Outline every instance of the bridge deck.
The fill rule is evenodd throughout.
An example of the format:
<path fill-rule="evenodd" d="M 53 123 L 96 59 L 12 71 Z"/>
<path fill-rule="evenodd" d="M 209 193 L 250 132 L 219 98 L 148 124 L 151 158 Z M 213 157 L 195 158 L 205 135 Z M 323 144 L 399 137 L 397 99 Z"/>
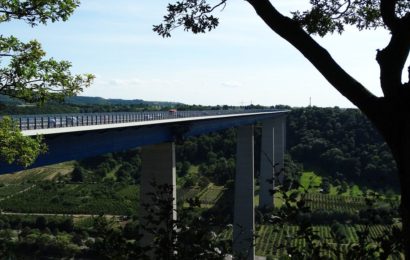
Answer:
<path fill-rule="evenodd" d="M 96 124 L 95 123 L 86 125 L 77 124 L 73 125 L 65 125 L 61 127 L 48 127 L 42 128 L 38 126 L 34 129 L 24 130 L 22 131 L 23 135 L 30 136 L 69 133 L 88 131 L 101 130 L 106 130 L 110 129 L 130 127 L 145 126 L 165 124 L 174 124 L 198 121 L 207 120 L 229 118 L 236 118 L 248 116 L 265 115 L 279 113 L 284 113 L 280 110 L 261 110 L 259 111 L 242 111 L 242 113 L 223 114 L 207 115 L 197 115 L 183 114 L 175 116 L 168 117 L 156 118 L 152 116 L 150 120 L 142 120 L 144 121 L 137 120 L 129 122 L 126 121 L 117 123 L 117 122 L 102 123 Z M 149 116 L 151 115 L 146 113 L 144 114 Z M 102 116 L 105 117 L 104 113 Z"/>
<path fill-rule="evenodd" d="M 204 112 L 198 111 L 194 113 L 190 111 L 171 115 L 167 112 L 151 114 L 146 112 L 133 114 L 101 114 L 73 115 L 65 116 L 57 115 L 38 117 L 13 117 L 17 122 L 21 122 L 20 126 L 24 135 L 31 136 L 38 134 L 42 134 L 48 147 L 48 152 L 40 156 L 31 168 L 65 161 L 81 159 L 106 153 L 121 151 L 137 147 L 168 142 L 181 141 L 189 137 L 223 130 L 228 128 L 254 124 L 261 121 L 285 117 L 288 111 L 284 110 L 248 110 L 229 113 L 231 111 L 205 111 L 209 114 L 204 115 Z M 23 169 L 21 166 L 1 164 L 0 169 L 0 174 L 17 171 Z M 61 119 L 53 124 L 48 124 L 59 118 Z M 75 122 L 70 120 L 76 118 Z M 41 130 L 41 126 L 46 127 Z M 155 118 L 154 115 L 160 118 Z"/>

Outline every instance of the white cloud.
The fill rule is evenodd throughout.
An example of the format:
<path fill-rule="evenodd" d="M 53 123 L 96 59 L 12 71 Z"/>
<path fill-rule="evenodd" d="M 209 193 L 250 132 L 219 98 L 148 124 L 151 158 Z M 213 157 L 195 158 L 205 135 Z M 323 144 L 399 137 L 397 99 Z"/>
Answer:
<path fill-rule="evenodd" d="M 242 84 L 240 82 L 234 81 L 227 81 L 220 84 L 224 87 L 231 88 L 237 88 L 242 87 Z"/>
<path fill-rule="evenodd" d="M 145 82 L 144 81 L 138 78 L 106 78 L 96 77 L 95 84 L 98 85 L 106 85 L 120 87 L 127 87 L 131 86 L 140 85 Z"/>

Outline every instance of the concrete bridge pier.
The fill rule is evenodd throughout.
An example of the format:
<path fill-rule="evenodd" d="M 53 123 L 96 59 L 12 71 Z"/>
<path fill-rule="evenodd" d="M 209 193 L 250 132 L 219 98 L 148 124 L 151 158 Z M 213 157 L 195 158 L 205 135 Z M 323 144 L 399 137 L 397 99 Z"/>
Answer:
<path fill-rule="evenodd" d="M 274 208 L 274 203 L 273 195 L 271 192 L 275 186 L 275 174 L 278 174 L 280 182 L 283 180 L 285 141 L 285 128 L 286 126 L 284 117 L 281 118 L 266 120 L 262 122 L 262 127 L 260 169 L 259 183 L 260 187 L 259 194 L 259 208 Z"/>
<path fill-rule="evenodd" d="M 267 120 L 262 122 L 261 150 L 260 160 L 259 191 L 259 208 L 270 208 L 274 206 L 273 195 L 272 197 L 271 191 L 274 187 L 274 157 L 274 125 L 273 120 Z"/>
<path fill-rule="evenodd" d="M 176 220 L 177 216 L 176 207 L 176 177 L 175 154 L 175 146 L 173 142 L 167 142 L 169 143 L 164 143 L 147 146 L 143 146 L 141 151 L 142 165 L 140 191 L 140 205 L 139 210 L 140 222 L 142 227 L 157 229 L 164 226 L 170 232 L 172 228 L 172 220 Z M 169 210 L 169 217 L 163 217 L 161 225 L 154 225 L 146 219 L 148 216 L 157 218 L 161 210 L 164 210 L 164 205 L 157 206 L 158 204 L 150 193 L 153 193 L 165 203 L 169 203 L 167 210 Z M 149 231 L 141 230 L 143 237 L 141 242 L 142 246 L 150 245 L 153 240 L 153 235 Z"/>
<path fill-rule="evenodd" d="M 279 180 L 282 184 L 283 183 L 284 171 L 284 160 L 286 141 L 285 143 L 286 135 L 286 120 L 285 116 L 280 118 L 276 118 L 273 120 L 274 126 L 273 124 L 274 130 L 274 160 L 275 164 L 277 164 L 275 167 L 275 174 L 279 173 Z"/>
<path fill-rule="evenodd" d="M 254 235 L 255 228 L 254 221 L 254 169 L 254 142 L 253 125 L 248 125 L 239 127 L 237 133 L 236 173 L 235 180 L 234 203 L 233 238 L 233 251 L 234 255 L 241 259 L 253 260 L 255 258 Z"/>

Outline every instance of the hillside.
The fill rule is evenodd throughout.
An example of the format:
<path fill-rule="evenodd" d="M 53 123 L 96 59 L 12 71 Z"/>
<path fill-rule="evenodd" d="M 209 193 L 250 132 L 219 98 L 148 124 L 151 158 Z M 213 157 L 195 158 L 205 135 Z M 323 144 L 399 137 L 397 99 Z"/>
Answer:
<path fill-rule="evenodd" d="M 274 259 L 289 255 L 313 255 L 312 249 L 325 259 L 344 259 L 353 253 L 368 256 L 361 259 L 378 259 L 378 255 L 371 252 L 357 252 L 358 248 L 373 248 L 387 240 L 392 246 L 385 254 L 402 256 L 399 248 L 400 239 L 399 197 L 395 192 L 396 188 L 394 163 L 383 141 L 367 120 L 358 110 L 350 109 L 309 107 L 292 109 L 287 119 L 287 149 L 289 153 L 285 159 L 285 187 L 274 194 L 276 208 L 269 211 L 256 208 L 256 254 Z M 6 249 L 15 255 L 32 256 L 34 245 L 38 246 L 35 252 L 38 257 L 50 256 L 59 258 L 72 257 L 91 259 L 103 259 L 108 256 L 114 259 L 127 259 L 128 254 L 137 254 L 132 259 L 138 259 L 139 203 L 141 160 L 139 148 L 118 153 L 111 153 L 79 161 L 29 170 L 15 174 L 0 176 L 0 226 L 6 227 L 3 235 Z M 188 139 L 176 145 L 178 221 L 177 227 L 189 228 L 178 234 L 178 252 L 185 252 L 187 243 L 199 245 L 201 251 L 206 245 L 231 253 L 235 164 L 236 130 L 228 130 Z M 86 108 L 102 111 L 113 111 L 105 109 L 146 109 L 147 107 L 115 105 L 68 105 L 64 107 L 56 105 L 55 109 L 78 109 L 82 111 Z M 261 127 L 255 126 L 255 171 L 257 176 L 259 169 L 259 158 Z M 254 202 L 257 207 L 259 185 L 256 181 Z M 385 182 L 376 181 L 384 178 Z"/>
<path fill-rule="evenodd" d="M 288 151 L 296 161 L 303 163 L 305 169 L 309 170 L 313 170 L 323 176 L 327 176 L 334 180 L 344 181 L 374 188 L 381 189 L 394 187 L 398 188 L 397 170 L 390 151 L 386 144 L 367 118 L 358 109 L 325 108 L 310 107 L 294 109 L 289 113 L 287 127 L 287 131 Z"/>
<path fill-rule="evenodd" d="M 43 113 L 67 113 L 90 112 L 96 111 L 98 112 L 115 110 L 118 111 L 123 111 L 132 109 L 137 107 L 142 108 L 148 108 L 152 109 L 160 107 L 172 107 L 182 105 L 181 103 L 174 102 L 152 101 L 147 101 L 140 99 L 127 100 L 121 99 L 106 99 L 99 97 L 78 96 L 66 98 L 64 102 L 60 103 L 56 102 L 48 102 L 40 107 L 30 104 L 26 104 L 20 100 L 14 99 L 4 95 L 0 95 L 0 114 L 11 114 L 30 113 L 34 114 Z M 116 108 L 120 109 L 116 110 Z"/>
<path fill-rule="evenodd" d="M 167 106 L 174 106 L 182 103 L 173 102 L 157 101 L 145 101 L 141 99 L 126 100 L 124 99 L 107 99 L 99 97 L 80 96 L 76 96 L 74 97 L 70 97 L 65 100 L 66 103 L 76 105 L 139 105 L 144 104 L 148 105 Z"/>

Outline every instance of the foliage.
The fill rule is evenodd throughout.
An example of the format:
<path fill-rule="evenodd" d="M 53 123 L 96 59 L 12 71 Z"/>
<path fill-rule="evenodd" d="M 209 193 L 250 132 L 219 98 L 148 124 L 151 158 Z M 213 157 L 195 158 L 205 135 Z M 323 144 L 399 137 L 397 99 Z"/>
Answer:
<path fill-rule="evenodd" d="M 180 1 L 174 4 L 168 4 L 167 10 L 168 14 L 164 16 L 164 23 L 153 27 L 153 30 L 163 37 L 169 37 L 171 36 L 170 32 L 178 27 L 183 26 L 184 30 L 193 32 L 194 33 L 204 33 L 213 29 L 218 26 L 219 22 L 217 18 L 212 15 L 211 14 L 214 9 L 225 4 L 226 0 L 220 1 L 222 2 L 216 5 L 217 6 L 212 6 L 205 1 L 201 0 L 187 0 L 183 1 Z"/>
<path fill-rule="evenodd" d="M 397 188 L 398 184 L 398 179 L 394 176 L 397 171 L 391 154 L 379 134 L 359 110 L 353 109 L 327 108 L 310 107 L 293 109 L 289 114 L 287 122 L 288 146 L 293 159 L 303 163 L 305 169 L 313 170 L 323 176 L 327 176 L 329 181 L 337 179 L 379 189 L 390 187 Z"/>
<path fill-rule="evenodd" d="M 351 25 L 356 26 L 359 30 L 368 29 L 373 29 L 386 26 L 382 18 L 380 7 L 380 0 L 365 1 L 363 0 L 354 1 L 346 0 L 333 0 L 329 1 L 325 0 L 311 0 L 310 2 L 312 6 L 311 9 L 303 12 L 297 11 L 293 12 L 293 19 L 305 28 L 308 33 L 324 36 L 335 31 L 341 33 L 345 30 L 345 25 Z M 399 18 L 405 16 L 410 10 L 410 4 L 404 0 L 399 0 L 397 4 L 396 14 Z"/>
<path fill-rule="evenodd" d="M 0 198 L 4 198 L 10 196 L 12 196 L 17 193 L 25 190 L 33 186 L 32 185 L 32 184 L 27 183 L 24 183 L 20 184 L 13 184 L 1 185 L 0 190 Z"/>
<path fill-rule="evenodd" d="M 66 21 L 73 12 L 80 2 L 77 0 L 63 0 L 41 1 L 30 0 L 26 1 L 16 1 L 2 0 L 0 3 L 0 22 L 6 22 L 10 21 L 14 19 L 22 20 L 33 26 L 40 24 L 45 24 L 49 21 L 54 22 L 60 20 Z"/>
<path fill-rule="evenodd" d="M 150 252 L 157 259 L 223 259 L 227 253 L 227 242 L 215 233 L 210 227 L 219 225 L 212 217 L 204 218 L 198 215 L 195 210 L 199 205 L 197 200 L 193 199 L 188 201 L 190 207 L 178 211 L 178 219 L 174 220 L 172 216 L 174 215 L 172 192 L 172 186 L 154 184 L 156 191 L 149 194 L 151 199 L 151 204 L 142 205 L 146 214 L 142 214 L 142 227 L 149 239 L 144 242 L 143 247 L 146 252 Z"/>
<path fill-rule="evenodd" d="M 27 166 L 34 162 L 38 155 L 46 152 L 46 146 L 42 142 L 42 137 L 38 136 L 34 138 L 24 136 L 19 130 L 17 126 L 13 120 L 9 117 L 3 117 L 0 121 L 0 160 L 4 161 L 10 164 L 15 163 L 25 166 Z"/>
<path fill-rule="evenodd" d="M 345 25 L 352 25 L 361 30 L 366 29 L 371 29 L 385 26 L 380 9 L 380 0 L 365 1 L 363 0 L 354 1 L 346 0 L 334 0 L 330 1 L 324 0 L 310 0 L 311 9 L 302 12 L 298 11 L 292 12 L 294 21 L 305 28 L 308 33 L 324 36 L 329 33 L 337 32 L 341 33 L 345 30 Z M 175 28 L 182 27 L 186 31 L 190 31 L 193 33 L 205 33 L 215 28 L 219 25 L 219 21 L 218 17 L 213 16 L 212 12 L 219 7 L 225 8 L 227 0 L 220 0 L 215 3 L 212 1 L 185 0 L 179 1 L 174 4 L 168 4 L 167 11 L 162 23 L 158 25 L 154 25 L 153 30 L 163 37 L 170 37 L 172 32 Z M 409 12 L 410 8 L 408 1 L 403 0 L 399 0 L 395 11 L 397 16 L 402 18 Z"/>
<path fill-rule="evenodd" d="M 407 82 L 402 79 L 410 49 L 410 39 L 409 35 L 410 21 L 410 3 L 406 0 L 330 0 L 310 0 L 311 10 L 303 12 L 297 11 L 293 13 L 293 19 L 282 14 L 276 8 L 277 3 L 267 0 L 248 0 L 247 2 L 254 8 L 258 16 L 268 25 L 270 29 L 292 45 L 317 69 L 332 86 L 361 110 L 375 125 L 392 151 L 397 167 L 400 180 L 403 205 L 402 210 L 404 232 L 408 234 L 410 230 L 410 210 L 408 206 L 410 201 L 410 192 L 407 188 L 410 184 L 410 165 L 408 160 L 410 153 L 410 120 L 408 114 L 410 110 L 410 97 L 409 93 L 410 77 Z M 379 97 L 369 91 L 366 87 L 346 72 L 333 58 L 310 34 L 316 33 L 322 36 L 335 31 L 343 32 L 345 25 L 354 25 L 359 29 L 366 29 L 383 27 L 389 31 L 389 41 L 384 49 L 377 49 L 376 60 L 380 68 L 380 87 L 383 93 Z M 163 23 L 153 29 L 162 36 L 169 36 L 172 29 L 181 26 L 195 33 L 200 32 L 206 32 L 206 29 L 199 30 L 195 28 L 204 28 L 213 29 L 218 23 L 217 18 L 212 17 L 211 13 L 217 7 L 226 3 L 226 0 L 218 0 L 215 5 L 211 0 L 184 0 L 168 6 L 168 11 Z M 345 158 L 335 149 L 328 154 L 343 164 Z M 405 236 L 405 242 L 406 257 L 410 257 L 410 236 Z M 347 165 L 353 173 L 358 166 L 356 160 L 349 160 Z M 317 148 L 323 148 L 323 142 L 317 142 Z"/>
<path fill-rule="evenodd" d="M 71 66 L 70 62 L 64 61 L 58 62 L 53 59 L 43 60 L 46 54 L 41 48 L 40 43 L 34 40 L 24 44 L 14 37 L 0 37 L 0 57 L 9 57 L 9 65 L 0 69 L 0 94 L 2 94 L 32 103 L 44 103 L 47 99 L 60 100 L 67 96 L 72 96 L 82 91 L 83 87 L 89 86 L 95 76 L 89 75 L 79 76 L 81 75 L 72 76 L 69 70 Z"/>
<path fill-rule="evenodd" d="M 355 259 L 373 259 L 383 254 L 386 259 L 389 256 L 401 254 L 403 242 L 402 237 L 402 230 L 397 226 L 391 229 L 381 228 L 377 224 L 381 224 L 380 220 L 383 218 L 383 224 L 391 225 L 398 216 L 398 208 L 392 209 L 393 214 L 385 214 L 388 212 L 375 207 L 376 202 L 380 201 L 381 196 L 374 192 L 368 192 L 359 205 L 355 205 L 357 201 L 341 201 L 335 204 L 334 210 L 342 204 L 347 208 L 343 211 L 349 211 L 354 204 L 360 212 L 358 222 L 365 223 L 352 231 L 348 232 L 346 228 L 335 220 L 330 227 L 330 236 L 324 236 L 314 229 L 315 215 L 315 209 L 309 201 L 311 186 L 316 187 L 319 185 L 312 179 L 311 184 L 300 185 L 298 190 L 286 192 L 279 186 L 274 189 L 274 193 L 280 193 L 283 200 L 282 207 L 274 210 L 272 215 L 267 219 L 271 223 L 277 225 L 281 223 L 293 223 L 298 225 L 298 230 L 287 239 L 279 242 L 278 248 L 284 248 L 289 255 L 298 259 L 320 259 L 345 258 L 345 256 L 355 256 Z M 343 248 L 342 244 L 346 244 L 352 234 L 357 236 L 358 240 L 352 241 Z M 305 245 L 301 247 L 298 243 L 290 243 L 296 239 L 301 239 Z M 317 201 L 321 204 L 329 201 L 324 199 Z M 395 240 L 390 240 L 393 233 L 397 236 Z M 345 223 L 353 224 L 351 219 Z M 335 243 L 329 243 L 330 238 Z M 366 211 L 367 215 L 360 213 Z M 375 227 L 377 231 L 373 231 Z M 322 209 L 322 206 L 317 207 Z"/>
<path fill-rule="evenodd" d="M 0 61 L 2 65 L 0 69 L 0 94 L 19 99 L 28 102 L 42 104 L 47 100 L 62 100 L 67 96 L 75 95 L 91 84 L 94 76 L 90 74 L 72 76 L 70 70 L 71 64 L 66 61 L 57 61 L 53 59 L 45 59 L 46 54 L 38 41 L 34 40 L 24 43 L 13 36 L 7 37 L 0 35 Z M 20 1 L 1 0 L 0 5 L 0 23 L 16 20 L 21 20 L 32 26 L 61 20 L 66 21 L 79 4 L 79 0 L 63 0 L 41 1 L 34 0 Z M 1 144 L 0 159 L 8 163 L 16 163 L 26 166 L 32 164 L 45 147 L 40 136 L 34 139 L 21 135 L 18 128 L 11 125 L 10 120 L 3 118 L 0 127 L 1 132 L 0 139 Z"/>
<path fill-rule="evenodd" d="M 1 201 L 0 206 L 4 211 L 13 212 L 20 212 L 73 214 L 73 213 L 82 214 L 98 214 L 102 213 L 109 214 L 130 215 L 138 211 L 136 201 L 139 201 L 139 187 L 134 185 L 126 185 L 119 183 L 109 183 L 105 182 L 88 184 L 72 184 L 56 183 L 49 181 L 44 182 L 40 182 L 35 186 L 25 192 L 17 193 Z"/>
<path fill-rule="evenodd" d="M 74 182 L 83 182 L 84 180 L 84 169 L 80 166 L 78 165 L 77 164 L 71 174 L 71 181 Z"/>
<path fill-rule="evenodd" d="M 89 74 L 72 76 L 69 70 L 71 66 L 70 62 L 64 61 L 59 62 L 52 59 L 44 60 L 46 53 L 42 49 L 40 43 L 34 40 L 27 43 L 23 43 L 13 36 L 7 37 L 0 36 L 0 57 L 9 63 L 0 69 L 0 93 L 12 97 L 28 102 L 41 103 L 48 99 L 61 100 L 67 96 L 72 96 L 78 93 L 85 87 L 89 86 L 95 76 Z M 0 22 L 7 22 L 15 19 L 24 21 L 33 26 L 40 24 L 45 24 L 49 21 L 54 22 L 61 20 L 66 21 L 79 4 L 78 0 L 28 1 L 13 1 L 5 0 L 0 2 Z"/>
<path fill-rule="evenodd" d="M 113 154 L 110 153 L 94 157 L 84 159 L 80 161 L 78 167 L 83 173 L 83 177 L 84 181 L 89 182 L 101 181 L 101 180 L 112 177 L 117 182 L 136 182 L 140 179 L 141 164 L 140 149 L 132 149 L 130 150 Z"/>

